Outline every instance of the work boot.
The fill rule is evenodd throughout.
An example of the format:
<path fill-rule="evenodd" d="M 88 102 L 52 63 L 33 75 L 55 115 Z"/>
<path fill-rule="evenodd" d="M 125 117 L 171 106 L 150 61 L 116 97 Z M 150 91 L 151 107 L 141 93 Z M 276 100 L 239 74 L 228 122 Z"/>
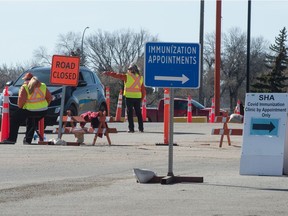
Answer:
<path fill-rule="evenodd" d="M 0 144 L 15 144 L 16 142 L 9 140 L 2 140 L 4 141 L 0 142 Z"/>
<path fill-rule="evenodd" d="M 23 144 L 31 144 L 32 140 L 29 142 L 26 138 L 26 136 L 23 140 Z"/>

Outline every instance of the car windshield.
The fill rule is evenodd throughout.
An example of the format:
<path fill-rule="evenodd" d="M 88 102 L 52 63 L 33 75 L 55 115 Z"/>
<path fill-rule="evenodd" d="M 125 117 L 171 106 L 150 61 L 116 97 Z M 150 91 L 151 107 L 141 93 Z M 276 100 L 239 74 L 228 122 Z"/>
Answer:
<path fill-rule="evenodd" d="M 52 86 L 52 85 L 50 82 L 50 71 L 49 69 L 45 70 L 40 70 L 34 69 L 36 70 L 32 70 L 34 71 L 32 72 L 34 76 L 36 76 L 39 80 L 40 81 L 44 83 L 48 86 Z M 15 86 L 21 86 L 23 84 L 24 80 L 22 79 L 26 73 L 26 72 L 22 74 L 17 80 L 14 85 Z M 53 85 L 53 86 L 57 86 L 55 85 Z"/>
<path fill-rule="evenodd" d="M 192 100 L 192 104 L 199 109 L 204 109 L 205 108 L 204 105 L 203 105 L 198 102 L 194 100 Z"/>

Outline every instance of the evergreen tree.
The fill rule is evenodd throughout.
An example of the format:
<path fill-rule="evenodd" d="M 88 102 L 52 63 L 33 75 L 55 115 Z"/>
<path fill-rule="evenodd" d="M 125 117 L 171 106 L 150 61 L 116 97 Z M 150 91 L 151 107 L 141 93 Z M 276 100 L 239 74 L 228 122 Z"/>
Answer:
<path fill-rule="evenodd" d="M 269 49 L 270 49 L 274 55 L 273 54 L 269 55 L 269 54 L 266 55 L 265 64 L 268 70 L 268 73 L 263 74 L 255 79 L 259 82 L 257 82 L 253 85 L 252 86 L 253 91 L 256 92 L 278 92 L 276 93 L 286 92 L 285 86 L 286 88 L 287 86 L 286 81 L 288 77 L 286 77 L 284 72 L 287 68 L 288 59 L 287 52 L 288 48 L 286 47 L 285 43 L 287 40 L 287 32 L 285 26 L 281 31 L 280 29 L 280 34 L 275 39 L 275 44 L 270 45 Z"/>

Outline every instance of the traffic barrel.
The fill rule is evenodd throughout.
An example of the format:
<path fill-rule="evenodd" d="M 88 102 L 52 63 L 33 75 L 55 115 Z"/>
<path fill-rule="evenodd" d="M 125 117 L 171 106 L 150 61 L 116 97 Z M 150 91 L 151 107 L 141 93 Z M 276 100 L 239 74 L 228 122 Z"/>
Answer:
<path fill-rule="evenodd" d="M 115 118 L 116 118 L 115 120 L 117 121 L 121 121 L 122 107 L 122 103 L 123 95 L 122 90 L 120 90 L 118 98 L 117 108 L 116 110 L 116 114 Z"/>
<path fill-rule="evenodd" d="M 209 121 L 210 123 L 214 123 L 215 119 L 215 100 L 213 96 L 212 100 L 212 104 L 209 114 Z"/>
<path fill-rule="evenodd" d="M 147 116 L 146 103 L 146 95 L 143 99 L 142 104 L 142 117 L 143 121 L 146 121 Z"/>
<path fill-rule="evenodd" d="M 192 121 L 192 101 L 191 96 L 188 96 L 187 112 L 187 123 L 191 123 Z"/>
<path fill-rule="evenodd" d="M 169 125 L 170 121 L 169 123 L 170 113 L 170 92 L 168 88 L 165 88 L 164 91 L 164 144 L 169 144 Z"/>
<path fill-rule="evenodd" d="M 5 86 L 5 88 L 3 94 L 3 108 L 2 112 L 1 129 L 1 137 L 0 141 L 2 142 L 4 140 L 9 138 L 10 129 L 10 125 L 9 108 L 9 99 L 8 86 Z"/>
<path fill-rule="evenodd" d="M 106 88 L 106 92 L 104 93 L 106 93 L 106 97 L 107 111 L 108 111 L 107 116 L 111 115 L 110 114 L 110 87 L 107 86 Z"/>

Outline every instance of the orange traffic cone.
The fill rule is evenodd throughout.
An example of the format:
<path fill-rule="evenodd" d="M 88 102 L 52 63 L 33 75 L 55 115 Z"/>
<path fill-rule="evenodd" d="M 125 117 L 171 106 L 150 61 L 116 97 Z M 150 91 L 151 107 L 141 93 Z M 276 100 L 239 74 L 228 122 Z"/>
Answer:
<path fill-rule="evenodd" d="M 146 95 L 143 99 L 142 104 L 142 117 L 143 121 L 146 121 L 147 116 L 146 103 Z"/>
<path fill-rule="evenodd" d="M 107 116 L 109 116 L 110 112 L 110 87 L 107 86 L 106 89 L 106 99 L 107 109 L 108 111 Z"/>
<path fill-rule="evenodd" d="M 209 121 L 210 123 L 214 123 L 215 119 L 215 100 L 213 96 L 212 100 L 212 104 L 211 109 L 209 115 Z"/>
<path fill-rule="evenodd" d="M 5 86 L 5 88 L 3 94 L 4 98 L 3 99 L 3 108 L 2 113 L 1 130 L 1 136 L 0 141 L 2 142 L 4 140 L 9 138 L 10 128 L 9 108 L 9 99 L 8 86 Z"/>
<path fill-rule="evenodd" d="M 40 134 L 39 139 L 40 141 L 44 141 L 44 127 L 45 129 L 44 122 L 44 118 L 43 118 L 38 122 L 38 126 L 39 136 Z"/>
<path fill-rule="evenodd" d="M 187 123 L 191 123 L 192 121 L 192 101 L 191 96 L 188 96 L 187 112 Z"/>
<path fill-rule="evenodd" d="M 122 107 L 122 100 L 123 96 L 122 94 L 122 90 L 120 90 L 118 98 L 117 108 L 116 110 L 116 114 L 115 118 L 117 118 L 114 120 L 118 121 L 121 121 Z"/>
<path fill-rule="evenodd" d="M 237 103 L 237 105 L 235 110 L 235 114 L 239 114 L 240 116 L 240 104 L 241 102 L 238 98 Z"/>
<path fill-rule="evenodd" d="M 169 126 L 170 110 L 170 95 L 169 88 L 165 88 L 164 91 L 164 144 L 169 144 Z"/>

